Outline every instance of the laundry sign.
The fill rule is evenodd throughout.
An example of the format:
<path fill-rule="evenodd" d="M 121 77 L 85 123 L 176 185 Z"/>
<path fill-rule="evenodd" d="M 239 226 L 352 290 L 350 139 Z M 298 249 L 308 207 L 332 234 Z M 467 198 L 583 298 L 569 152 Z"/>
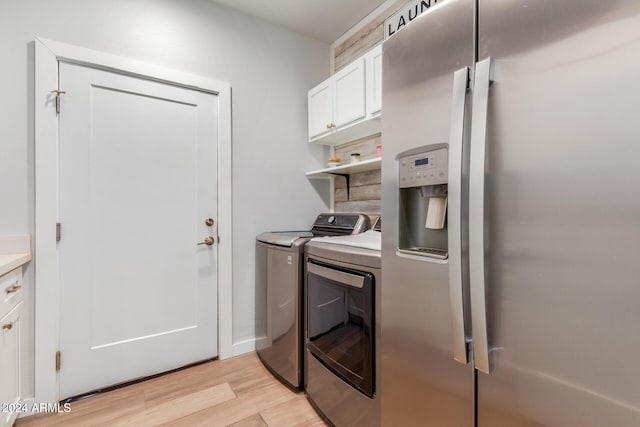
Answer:
<path fill-rule="evenodd" d="M 403 28 L 413 20 L 431 7 L 436 5 L 440 1 L 436 0 L 414 0 L 403 7 L 385 21 L 384 28 L 384 38 L 385 40 L 390 37 Z M 444 0 L 440 0 L 441 3 Z"/>

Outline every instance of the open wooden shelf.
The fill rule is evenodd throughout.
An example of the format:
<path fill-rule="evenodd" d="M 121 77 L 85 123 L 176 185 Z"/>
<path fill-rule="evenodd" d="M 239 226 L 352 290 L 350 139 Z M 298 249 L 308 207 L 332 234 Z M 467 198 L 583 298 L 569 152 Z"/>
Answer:
<path fill-rule="evenodd" d="M 309 179 L 328 179 L 332 176 L 341 176 L 345 177 L 346 181 L 347 199 L 349 199 L 350 185 L 350 174 L 365 172 L 373 170 L 379 170 L 381 167 L 381 158 L 376 158 L 353 163 L 351 163 L 339 166 L 327 168 L 305 173 Z"/>
<path fill-rule="evenodd" d="M 326 179 L 334 175 L 343 176 L 373 170 L 380 169 L 381 165 L 381 158 L 375 158 L 373 159 L 365 160 L 355 163 L 350 163 L 335 167 L 331 167 L 313 171 L 307 172 L 306 175 L 309 179 Z"/>

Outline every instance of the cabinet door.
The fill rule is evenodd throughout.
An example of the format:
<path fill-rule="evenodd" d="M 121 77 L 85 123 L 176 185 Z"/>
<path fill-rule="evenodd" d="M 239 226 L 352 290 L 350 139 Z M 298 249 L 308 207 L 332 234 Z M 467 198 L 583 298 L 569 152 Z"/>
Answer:
<path fill-rule="evenodd" d="M 308 92 L 308 117 L 309 139 L 311 139 L 331 132 L 333 125 L 333 112 L 332 79 L 328 79 L 323 82 Z"/>
<path fill-rule="evenodd" d="M 4 404 L 9 405 L 5 408 L 0 408 L 0 426 L 11 426 L 17 415 L 14 407 L 18 405 L 21 399 L 20 358 L 20 316 L 22 303 L 20 303 L 0 321 L 0 404 Z"/>
<path fill-rule="evenodd" d="M 366 112 L 365 85 L 365 66 L 364 57 L 359 59 L 348 65 L 333 76 L 334 86 L 334 123 L 337 128 L 358 120 L 365 118 Z"/>
<path fill-rule="evenodd" d="M 378 116 L 382 108 L 382 46 L 380 45 L 370 51 L 366 56 L 366 71 L 367 77 L 366 81 L 367 89 L 367 114 L 371 116 Z"/>

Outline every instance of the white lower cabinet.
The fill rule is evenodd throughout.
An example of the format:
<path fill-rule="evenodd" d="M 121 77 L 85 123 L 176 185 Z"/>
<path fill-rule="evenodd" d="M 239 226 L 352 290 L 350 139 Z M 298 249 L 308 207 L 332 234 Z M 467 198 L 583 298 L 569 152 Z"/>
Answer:
<path fill-rule="evenodd" d="M 17 285 L 15 279 L 19 274 L 20 280 L 22 272 L 18 269 L 0 277 L 0 291 L 5 304 L 0 312 L 0 427 L 7 427 L 12 426 L 19 412 L 22 398 L 21 371 L 21 318 L 22 308 L 21 293 L 15 288 L 22 285 Z M 9 300 L 12 304 L 6 304 Z"/>
<path fill-rule="evenodd" d="M 0 403 L 2 406 L 0 410 L 1 417 L 0 422 L 0 427 L 11 426 L 17 417 L 20 403 L 22 398 L 21 389 L 21 360 L 20 356 L 21 332 L 21 313 L 22 303 L 19 303 L 13 310 L 0 320 Z"/>

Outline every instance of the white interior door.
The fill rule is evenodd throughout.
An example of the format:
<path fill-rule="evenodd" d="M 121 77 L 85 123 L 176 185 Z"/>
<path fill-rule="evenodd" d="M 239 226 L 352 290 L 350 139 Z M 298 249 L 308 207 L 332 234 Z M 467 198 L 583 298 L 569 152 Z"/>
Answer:
<path fill-rule="evenodd" d="M 60 88 L 65 91 L 60 114 L 59 191 L 59 214 L 62 232 L 59 244 L 60 316 L 60 348 L 61 352 L 60 399 L 136 378 L 168 370 L 217 355 L 217 245 L 196 245 L 208 236 L 215 236 L 216 225 L 208 226 L 205 218 L 217 219 L 217 156 L 218 100 L 216 95 L 76 65 L 60 63 Z"/>

